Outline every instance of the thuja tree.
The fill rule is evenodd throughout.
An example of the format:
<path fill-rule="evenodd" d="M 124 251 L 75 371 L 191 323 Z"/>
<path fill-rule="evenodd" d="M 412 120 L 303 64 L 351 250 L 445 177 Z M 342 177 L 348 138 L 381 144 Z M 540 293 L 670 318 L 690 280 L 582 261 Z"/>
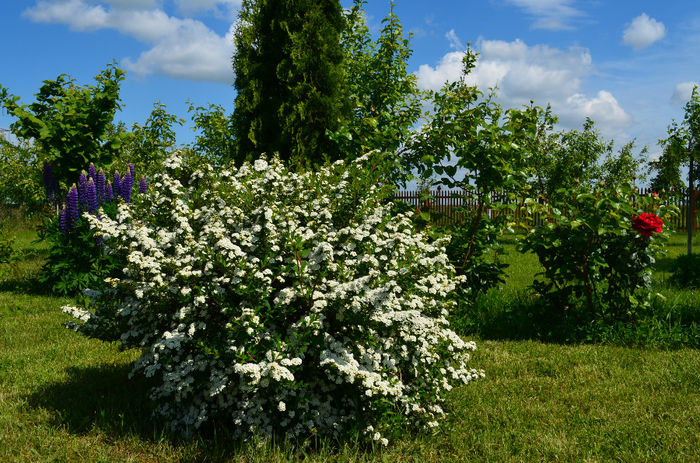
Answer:
<path fill-rule="evenodd" d="M 345 54 L 345 69 L 352 110 L 350 119 L 332 135 L 346 157 L 357 157 L 370 150 L 377 150 L 396 154 L 397 172 L 402 172 L 400 160 L 420 116 L 422 91 L 418 90 L 416 76 L 407 70 L 408 60 L 412 53 L 410 46 L 410 35 L 405 37 L 400 21 L 394 12 L 394 2 L 391 3 L 389 14 L 383 19 L 383 26 L 377 39 L 373 40 L 365 20 L 364 1 L 357 0 L 347 14 L 348 26 L 341 40 Z"/>
<path fill-rule="evenodd" d="M 237 95 L 233 117 L 233 130 L 236 141 L 236 161 L 255 159 L 262 153 L 278 153 L 284 159 L 303 164 L 319 164 L 327 157 L 335 159 L 341 155 L 337 145 L 331 141 L 325 131 L 335 130 L 341 121 L 347 118 L 348 101 L 342 64 L 344 54 L 340 42 L 340 35 L 346 26 L 339 0 L 244 0 L 240 12 L 238 27 L 234 38 L 236 49 L 233 59 Z"/>
<path fill-rule="evenodd" d="M 682 183 L 680 172 L 681 167 L 688 167 L 687 198 L 688 211 L 687 215 L 688 245 L 688 254 L 692 254 L 692 237 L 694 221 L 694 212 L 696 200 L 694 193 L 694 188 L 697 166 L 700 161 L 700 91 L 696 85 L 692 92 L 691 97 L 685 106 L 684 120 L 680 124 L 674 121 L 668 130 L 668 138 L 660 141 L 664 148 L 663 152 L 659 160 L 651 163 L 651 168 L 658 173 L 651 182 L 655 188 L 681 187 Z"/>
<path fill-rule="evenodd" d="M 109 164 L 120 145 L 119 137 L 112 130 L 112 123 L 116 110 L 120 109 L 119 86 L 124 77 L 124 72 L 111 63 L 95 77 L 96 85 L 79 86 L 70 76 L 63 74 L 52 80 L 45 81 L 36 95 L 36 102 L 27 105 L 19 102 L 19 97 L 10 94 L 7 89 L 0 86 L 0 104 L 9 114 L 17 119 L 10 127 L 13 133 L 20 139 L 31 140 L 41 151 L 42 155 L 51 165 L 54 176 L 60 184 L 67 185 L 77 174 L 82 167 L 92 162 L 101 165 Z"/>
<path fill-rule="evenodd" d="M 461 189 L 476 200 L 476 208 L 462 208 L 465 221 L 446 230 L 453 236 L 447 252 L 459 272 L 467 276 L 463 290 L 484 290 L 500 281 L 503 264 L 485 260 L 484 256 L 496 243 L 496 237 L 507 223 L 503 216 L 495 217 L 487 212 L 501 206 L 492 199 L 492 192 L 506 192 L 513 195 L 521 189 L 528 177 L 527 160 L 533 150 L 539 145 L 543 127 L 548 125 L 549 113 L 535 106 L 505 110 L 493 101 L 493 93 L 485 96 L 476 87 L 468 83 L 467 78 L 476 63 L 476 54 L 468 48 L 463 61 L 463 74 L 457 81 L 446 83 L 441 90 L 432 94 L 434 112 L 415 139 L 412 156 L 422 163 L 421 174 L 428 177 L 434 174 L 441 176 L 441 183 L 451 189 Z"/>

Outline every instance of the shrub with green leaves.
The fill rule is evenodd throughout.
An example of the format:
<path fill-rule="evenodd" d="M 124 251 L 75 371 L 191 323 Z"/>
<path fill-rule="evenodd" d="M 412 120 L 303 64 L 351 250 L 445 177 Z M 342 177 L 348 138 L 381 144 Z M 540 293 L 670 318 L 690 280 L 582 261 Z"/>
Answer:
<path fill-rule="evenodd" d="M 661 217 L 668 217 L 673 207 L 663 206 L 657 196 L 635 196 L 631 184 L 614 188 L 599 184 L 590 190 L 576 186 L 558 191 L 559 202 L 544 205 L 529 200 L 528 205 L 531 213 L 538 212 L 546 217 L 546 223 L 529 231 L 518 247 L 521 252 L 533 251 L 544 268 L 531 287 L 558 313 L 582 320 L 600 319 L 609 320 L 633 320 L 636 310 L 649 304 L 651 271 L 656 255 L 663 249 L 664 235 Z"/>
<path fill-rule="evenodd" d="M 87 217 L 112 252 L 126 253 L 124 276 L 110 280 L 111 288 L 93 294 L 89 308 L 63 308 L 84 322 L 72 326 L 81 333 L 108 341 L 119 340 L 124 347 L 143 349 L 133 373 L 155 378 L 151 398 L 174 428 L 188 432 L 209 421 L 231 425 L 236 436 L 246 437 L 256 433 L 302 438 L 318 435 L 341 438 L 354 432 L 385 444 L 397 429 L 436 427 L 446 414 L 442 407 L 445 392 L 484 374 L 468 367 L 469 352 L 476 347 L 449 329 L 447 317 L 454 304 L 450 297 L 458 280 L 444 250 L 445 239 L 432 243 L 415 231 L 409 214 L 393 215 L 375 163 L 380 159 L 373 154 L 347 165 L 340 161 L 314 172 L 296 173 L 288 171 L 277 158 L 245 163 L 238 169 L 188 168 L 177 155 L 170 158 L 142 206 L 120 203 L 117 219 Z"/>

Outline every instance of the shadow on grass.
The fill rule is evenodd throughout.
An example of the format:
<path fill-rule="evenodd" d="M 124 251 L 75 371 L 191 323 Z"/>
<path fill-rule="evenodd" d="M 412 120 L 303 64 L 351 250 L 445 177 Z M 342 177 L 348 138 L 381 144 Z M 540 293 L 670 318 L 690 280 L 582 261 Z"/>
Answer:
<path fill-rule="evenodd" d="M 311 455 L 332 457 L 340 452 L 356 452 L 362 447 L 356 442 L 333 443 L 317 438 L 305 442 L 276 438 L 264 440 L 254 437 L 249 443 L 233 437 L 232 426 L 223 419 L 212 419 L 189 437 L 170 430 L 165 419 L 153 414 L 153 402 L 147 397 L 154 382 L 139 375 L 129 380 L 130 365 L 116 365 L 104 364 L 96 367 L 68 368 L 68 380 L 45 386 L 27 397 L 30 406 L 49 410 L 52 414 L 51 425 L 63 427 L 72 434 L 85 434 L 94 430 L 115 440 L 134 437 L 151 444 L 164 444 L 172 447 L 172 451 L 183 454 L 184 461 L 235 461 L 242 458 L 248 461 L 263 461 L 258 454 L 270 455 L 272 460 L 288 460 Z"/>
<path fill-rule="evenodd" d="M 148 440 L 161 440 L 165 437 L 172 438 L 168 433 L 164 422 L 153 418 L 151 404 L 148 398 L 149 385 L 146 380 L 140 377 L 129 379 L 130 365 L 105 365 L 84 368 L 72 367 L 67 370 L 68 378 L 64 381 L 45 386 L 29 396 L 29 402 L 32 406 L 44 408 L 53 411 L 54 424 L 65 427 L 71 433 L 85 433 L 95 428 L 113 436 L 137 435 Z"/>
<path fill-rule="evenodd" d="M 49 296 L 54 295 L 51 290 L 50 286 L 40 281 L 37 273 L 30 276 L 23 275 L 17 276 L 12 275 L 9 277 L 4 279 L 0 279 L 0 292 L 14 292 L 32 296 Z"/>
<path fill-rule="evenodd" d="M 688 347 L 700 348 L 700 300 L 693 291 L 676 291 L 671 298 L 654 297 L 648 307 L 642 308 L 631 317 L 624 320 L 611 319 L 601 314 L 585 317 L 585 312 L 574 304 L 570 307 L 552 306 L 527 291 L 508 291 L 492 290 L 485 294 L 479 294 L 468 304 L 461 303 L 451 315 L 450 324 L 459 334 L 476 336 L 486 340 L 534 340 L 558 344 L 603 343 L 616 345 L 672 349 Z"/>

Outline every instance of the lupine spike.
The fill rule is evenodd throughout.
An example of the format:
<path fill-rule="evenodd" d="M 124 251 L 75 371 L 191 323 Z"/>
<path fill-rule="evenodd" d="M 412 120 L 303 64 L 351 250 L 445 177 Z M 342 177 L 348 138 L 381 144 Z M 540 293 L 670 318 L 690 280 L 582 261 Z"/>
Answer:
<path fill-rule="evenodd" d="M 113 196 L 115 199 L 120 196 L 121 196 L 120 185 L 121 187 L 121 178 L 119 172 L 115 172 L 114 175 L 113 183 L 112 184 Z"/>
<path fill-rule="evenodd" d="M 107 202 L 111 202 L 113 199 L 113 193 L 112 184 L 108 182 L 107 182 L 105 186 L 104 200 L 105 204 Z"/>
<path fill-rule="evenodd" d="M 131 193 L 133 185 L 133 178 L 130 170 L 128 170 L 122 179 L 120 190 L 121 195 L 125 202 L 131 202 Z"/>
<path fill-rule="evenodd" d="M 97 172 L 94 164 L 92 163 L 91 162 L 88 168 L 88 177 L 93 179 L 94 182 L 96 180 Z"/>
<path fill-rule="evenodd" d="M 69 228 L 74 226 L 77 224 L 79 217 L 79 205 L 78 190 L 75 184 L 73 184 L 68 193 L 66 202 L 67 204 L 67 212 L 69 220 Z"/>
<path fill-rule="evenodd" d="M 87 205 L 87 174 L 83 171 L 82 171 L 79 178 L 78 187 L 78 194 L 79 204 L 81 208 L 85 208 Z"/>
<path fill-rule="evenodd" d="M 97 201 L 97 196 L 96 187 L 92 177 L 89 177 L 87 185 L 87 192 L 86 196 L 87 202 L 87 209 L 91 214 L 95 214 L 98 206 Z"/>
<path fill-rule="evenodd" d="M 68 233 L 68 226 L 69 228 L 68 219 L 69 221 L 68 212 L 66 206 L 65 202 L 60 212 L 59 219 L 59 225 L 61 232 L 65 234 Z"/>
<path fill-rule="evenodd" d="M 131 174 L 132 180 L 135 176 L 135 173 L 134 164 L 132 163 L 128 163 L 127 166 L 128 169 Z"/>
<path fill-rule="evenodd" d="M 97 174 L 96 183 L 96 189 L 97 195 L 98 205 L 103 205 L 105 201 L 105 186 L 106 180 L 104 172 L 101 168 Z"/>
<path fill-rule="evenodd" d="M 143 176 L 140 178 L 139 185 L 139 193 L 142 194 L 146 193 L 147 187 L 147 181 L 145 176 Z"/>

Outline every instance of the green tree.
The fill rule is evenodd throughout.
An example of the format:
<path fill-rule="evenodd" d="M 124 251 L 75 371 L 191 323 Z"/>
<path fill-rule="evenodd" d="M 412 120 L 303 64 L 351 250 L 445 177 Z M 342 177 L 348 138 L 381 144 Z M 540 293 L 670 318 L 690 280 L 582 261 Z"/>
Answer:
<path fill-rule="evenodd" d="M 692 254 L 692 240 L 693 226 L 695 221 L 694 214 L 695 205 L 694 188 L 696 173 L 696 165 L 700 160 L 700 93 L 698 86 L 694 86 L 690 99 L 684 107 L 684 120 L 680 123 L 672 122 L 668 129 L 668 138 L 659 141 L 664 148 L 660 158 L 651 164 L 651 170 L 658 172 L 652 181 L 652 186 L 664 188 L 682 187 L 680 169 L 686 166 L 688 170 L 687 195 L 688 211 L 687 215 L 688 243 L 688 255 Z"/>
<path fill-rule="evenodd" d="M 570 187 L 572 181 L 583 187 L 592 188 L 594 184 L 603 181 L 610 185 L 618 186 L 633 182 L 640 169 L 641 163 L 638 156 L 633 155 L 634 141 L 629 142 L 616 151 L 614 141 L 604 139 L 597 129 L 593 120 L 587 118 L 581 130 L 565 130 L 554 132 L 548 127 L 546 136 L 538 149 L 534 150 L 529 162 L 532 171 L 531 184 L 534 194 L 544 197 L 550 202 L 560 199 L 558 191 Z"/>
<path fill-rule="evenodd" d="M 505 110 L 495 102 L 493 92 L 485 95 L 476 87 L 469 84 L 467 77 L 476 64 L 477 54 L 468 49 L 463 59 L 463 72 L 460 80 L 446 83 L 441 90 L 432 94 L 434 111 L 415 139 L 412 151 L 423 177 L 431 177 L 433 173 L 441 175 L 441 183 L 449 188 L 464 190 L 476 203 L 475 207 L 463 207 L 464 224 L 457 224 L 447 230 L 452 237 L 448 250 L 448 254 L 459 272 L 468 278 L 463 290 L 486 290 L 500 281 L 504 265 L 497 262 L 489 262 L 485 258 L 497 244 L 497 237 L 507 224 L 506 215 L 495 217 L 488 211 L 500 208 L 500 204 L 493 199 L 492 193 L 508 192 L 512 196 L 524 188 L 528 177 L 528 160 L 543 135 L 541 130 L 542 124 L 551 124 L 549 112 L 533 105 L 520 110 L 512 109 Z"/>
<path fill-rule="evenodd" d="M 236 141 L 234 136 L 231 116 L 226 114 L 225 110 L 221 105 L 211 104 L 207 107 L 196 107 L 191 103 L 188 110 L 192 114 L 191 118 L 194 123 L 193 130 L 198 132 L 193 146 L 196 152 L 207 159 L 207 161 L 215 165 L 219 165 L 227 161 L 235 159 Z"/>
<path fill-rule="evenodd" d="M 404 37 L 402 24 L 394 12 L 394 1 L 390 5 L 390 11 L 383 21 L 383 27 L 377 40 L 373 40 L 365 21 L 364 0 L 355 0 L 354 5 L 346 15 L 348 26 L 341 40 L 345 54 L 346 75 L 351 104 L 351 116 L 347 123 L 332 135 L 346 157 L 357 157 L 370 150 L 377 150 L 396 154 L 396 161 L 400 170 L 400 158 L 407 150 L 409 141 L 421 113 L 422 92 L 418 89 L 416 76 L 407 70 L 409 59 L 412 53 L 410 46 L 410 36 Z"/>
<path fill-rule="evenodd" d="M 30 213 L 38 211 L 47 202 L 41 183 L 41 165 L 38 159 L 35 147 L 25 140 L 8 140 L 0 131 L 0 205 L 25 206 Z"/>
<path fill-rule="evenodd" d="M 169 150 L 175 146 L 176 140 L 175 125 L 181 125 L 185 122 L 174 114 L 168 113 L 164 104 L 157 102 L 153 104 L 153 109 L 144 124 L 134 123 L 129 133 L 125 131 L 121 137 L 124 141 L 117 164 L 121 168 L 128 163 L 133 163 L 137 171 L 143 174 L 152 174 L 155 170 L 159 170 L 161 162 Z"/>
<path fill-rule="evenodd" d="M 340 42 L 340 35 L 346 26 L 339 0 L 243 0 L 234 40 L 236 48 L 233 58 L 237 94 L 233 116 L 233 130 L 237 145 L 236 159 L 238 163 L 258 157 L 260 153 L 278 153 L 282 159 L 308 165 L 321 163 L 325 158 L 336 159 L 340 157 L 337 146 L 327 135 L 327 130 L 334 131 L 347 116 L 349 105 L 342 62 L 344 55 Z"/>
<path fill-rule="evenodd" d="M 69 76 L 64 74 L 60 75 L 54 81 L 46 80 L 36 95 L 36 101 L 30 105 L 21 104 L 18 97 L 10 94 L 6 88 L 0 86 L 0 104 L 8 113 L 18 119 L 9 127 L 17 138 L 31 141 L 39 148 L 44 159 L 51 164 L 55 178 L 64 185 L 75 180 L 76 173 L 92 162 L 103 165 L 109 163 L 120 146 L 120 139 L 110 136 L 115 133 L 112 129 L 115 112 L 120 108 L 119 90 L 120 82 L 124 77 L 124 72 L 112 63 L 95 77 L 96 85 L 80 86 Z"/>

